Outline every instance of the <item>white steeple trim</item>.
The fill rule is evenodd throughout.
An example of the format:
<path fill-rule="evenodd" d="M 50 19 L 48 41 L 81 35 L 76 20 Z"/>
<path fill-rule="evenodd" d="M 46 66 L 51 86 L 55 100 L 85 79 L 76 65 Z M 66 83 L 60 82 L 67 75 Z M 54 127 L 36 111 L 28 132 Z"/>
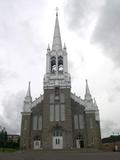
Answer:
<path fill-rule="evenodd" d="M 32 103 L 32 108 L 35 107 L 35 106 L 43 101 L 44 97 L 43 95 L 40 95 L 40 97 L 35 99 Z"/>
<path fill-rule="evenodd" d="M 68 65 L 67 54 L 65 50 L 63 57 L 64 68 L 64 72 L 68 73 Z"/>
<path fill-rule="evenodd" d="M 88 81 L 86 79 L 86 89 L 85 96 L 85 100 L 91 100 L 92 98 L 88 85 Z"/>
<path fill-rule="evenodd" d="M 30 88 L 31 82 L 29 82 L 28 88 L 26 96 L 26 98 L 29 97 L 31 97 L 31 86 Z"/>
<path fill-rule="evenodd" d="M 95 111 L 96 109 L 96 108 L 93 103 L 93 100 L 89 101 L 86 101 L 85 99 L 85 111 Z"/>
<path fill-rule="evenodd" d="M 94 106 L 96 109 L 95 113 L 95 117 L 96 121 L 100 121 L 100 119 L 99 110 L 95 99 L 94 97 Z"/>
<path fill-rule="evenodd" d="M 63 47 L 65 48 L 62 48 L 60 32 L 58 17 L 58 13 L 56 13 L 56 15 L 55 26 L 53 40 L 52 49 L 51 51 L 49 46 L 47 50 L 46 61 L 46 73 L 44 77 L 44 89 L 51 89 L 55 87 L 56 86 L 60 86 L 62 88 L 71 88 L 71 78 L 69 73 L 68 72 L 68 64 L 67 57 L 66 46 Z M 60 70 L 61 69 L 63 70 Z"/>
<path fill-rule="evenodd" d="M 55 24 L 54 35 L 53 39 L 52 50 L 57 50 L 62 49 L 62 46 L 60 33 L 59 22 L 58 17 L 58 13 L 56 13 L 56 19 Z"/>
<path fill-rule="evenodd" d="M 90 101 L 86 101 L 85 99 L 85 104 L 86 108 L 85 106 L 85 112 L 88 113 L 95 113 L 95 117 L 96 121 L 100 121 L 100 119 L 98 107 L 96 103 L 95 98 L 93 102 L 92 98 Z"/>
<path fill-rule="evenodd" d="M 73 100 L 81 105 L 85 106 L 85 104 L 84 100 L 83 100 L 79 97 L 72 93 L 71 92 L 71 97 Z"/>
<path fill-rule="evenodd" d="M 55 87 L 56 86 L 60 86 L 62 88 L 71 88 L 71 78 L 69 73 L 64 73 L 62 74 L 54 74 L 56 75 L 49 74 L 45 74 L 44 79 L 44 89 L 51 89 Z"/>
<path fill-rule="evenodd" d="M 46 54 L 46 73 L 50 73 L 50 59 L 49 56 L 50 58 L 49 52 Z"/>
<path fill-rule="evenodd" d="M 71 92 L 71 97 L 73 100 L 81 105 L 83 105 L 85 107 L 85 111 L 89 113 L 92 112 L 93 114 L 93 111 L 96 115 L 96 119 L 98 119 L 98 114 L 99 112 L 98 107 L 95 106 L 92 100 L 87 102 L 87 101 L 84 100 L 72 93 Z"/>
<path fill-rule="evenodd" d="M 86 79 L 86 86 L 85 99 L 84 98 L 86 108 L 85 109 L 86 112 L 95 112 L 96 110 L 96 106 L 94 105 L 92 97 L 88 86 L 88 82 Z"/>
<path fill-rule="evenodd" d="M 95 98 L 93 100 L 94 106 L 96 109 L 97 111 L 98 109 L 98 108 Z"/>
<path fill-rule="evenodd" d="M 27 93 L 25 98 L 23 108 L 23 112 L 31 112 L 32 102 L 31 92 L 30 81 L 29 83 Z"/>
<path fill-rule="evenodd" d="M 85 101 L 85 108 L 86 114 L 88 111 L 88 113 L 92 112 L 97 113 L 98 109 L 95 99 L 93 102 L 93 100 L 89 89 L 87 79 L 86 81 L 86 89 L 84 103 Z"/>

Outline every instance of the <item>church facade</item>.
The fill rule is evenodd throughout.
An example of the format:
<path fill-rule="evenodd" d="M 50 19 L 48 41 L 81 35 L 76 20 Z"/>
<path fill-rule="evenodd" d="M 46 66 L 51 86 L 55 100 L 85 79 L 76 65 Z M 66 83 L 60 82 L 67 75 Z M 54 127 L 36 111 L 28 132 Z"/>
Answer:
<path fill-rule="evenodd" d="M 44 90 L 44 94 L 39 97 L 33 101 L 32 100 L 31 92 L 30 83 L 29 84 L 27 93 L 25 98 L 24 103 L 22 114 L 21 127 L 21 138 L 20 142 L 21 148 L 25 147 L 27 149 L 61 149 L 84 148 L 100 148 L 101 144 L 100 122 L 99 115 L 99 109 L 94 98 L 93 100 L 89 89 L 87 79 L 86 82 L 86 88 L 85 97 L 86 98 L 82 99 L 71 92 L 71 77 L 68 71 L 68 67 L 67 52 L 66 46 L 62 47 L 61 37 L 60 32 L 58 16 L 58 13 L 56 13 L 56 17 L 55 24 L 52 48 L 48 47 L 46 57 L 46 72 L 44 78 L 44 82 L 43 86 Z"/>

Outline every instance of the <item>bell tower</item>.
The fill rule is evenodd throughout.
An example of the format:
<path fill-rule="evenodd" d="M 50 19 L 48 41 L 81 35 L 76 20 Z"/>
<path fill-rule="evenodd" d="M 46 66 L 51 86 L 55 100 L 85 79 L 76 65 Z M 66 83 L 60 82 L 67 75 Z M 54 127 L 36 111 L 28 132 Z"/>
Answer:
<path fill-rule="evenodd" d="M 58 16 L 58 12 L 56 12 L 56 16 L 54 32 L 52 47 L 52 50 L 48 44 L 46 59 L 46 73 L 44 77 L 44 89 L 49 88 L 54 88 L 54 86 L 59 86 L 63 88 L 65 87 L 70 88 L 71 86 L 71 81 L 70 74 L 68 72 L 68 66 L 67 53 L 65 43 L 63 48 L 62 46 L 61 37 L 60 32 Z"/>
<path fill-rule="evenodd" d="M 65 44 L 64 43 L 64 47 L 62 47 L 61 37 L 60 32 L 58 16 L 58 12 L 56 12 L 56 16 L 54 32 L 52 47 L 51 50 L 49 45 L 48 45 L 46 57 L 46 72 L 44 78 L 44 93 L 43 122 L 44 133 L 43 134 L 43 147 L 46 148 L 60 149 L 65 148 L 70 148 L 73 146 L 72 137 L 72 129 L 71 108 L 71 80 L 69 72 L 68 74 L 68 69 L 67 52 Z"/>

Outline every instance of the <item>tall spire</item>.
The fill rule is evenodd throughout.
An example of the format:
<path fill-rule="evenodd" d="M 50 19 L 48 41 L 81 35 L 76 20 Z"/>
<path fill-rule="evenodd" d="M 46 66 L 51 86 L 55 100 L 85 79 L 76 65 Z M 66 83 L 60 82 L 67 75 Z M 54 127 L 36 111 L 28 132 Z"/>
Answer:
<path fill-rule="evenodd" d="M 27 92 L 26 97 L 31 97 L 31 87 L 30 86 L 31 82 L 29 82 L 28 88 Z"/>
<path fill-rule="evenodd" d="M 60 32 L 59 24 L 58 15 L 58 9 L 56 9 L 56 18 L 54 32 L 53 41 L 52 48 L 53 50 L 57 50 L 62 49 L 61 37 Z"/>
<path fill-rule="evenodd" d="M 29 83 L 27 93 L 25 97 L 23 108 L 23 112 L 31 112 L 32 103 L 31 90 L 30 85 L 30 81 Z"/>
<path fill-rule="evenodd" d="M 85 100 L 91 100 L 92 98 L 88 85 L 88 81 L 86 79 L 86 87 Z"/>

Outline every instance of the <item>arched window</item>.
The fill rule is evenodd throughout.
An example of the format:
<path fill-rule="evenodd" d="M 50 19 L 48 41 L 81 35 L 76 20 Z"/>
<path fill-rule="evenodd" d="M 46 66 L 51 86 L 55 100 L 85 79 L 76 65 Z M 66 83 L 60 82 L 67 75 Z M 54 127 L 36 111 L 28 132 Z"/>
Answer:
<path fill-rule="evenodd" d="M 61 128 L 55 128 L 53 132 L 53 136 L 57 137 L 62 136 L 62 132 Z"/>
<path fill-rule="evenodd" d="M 63 73 L 63 58 L 64 57 L 60 56 L 58 58 L 58 71 L 59 73 Z"/>
<path fill-rule="evenodd" d="M 56 71 L 56 59 L 57 58 L 53 57 L 51 59 L 51 73 L 55 73 Z"/>

